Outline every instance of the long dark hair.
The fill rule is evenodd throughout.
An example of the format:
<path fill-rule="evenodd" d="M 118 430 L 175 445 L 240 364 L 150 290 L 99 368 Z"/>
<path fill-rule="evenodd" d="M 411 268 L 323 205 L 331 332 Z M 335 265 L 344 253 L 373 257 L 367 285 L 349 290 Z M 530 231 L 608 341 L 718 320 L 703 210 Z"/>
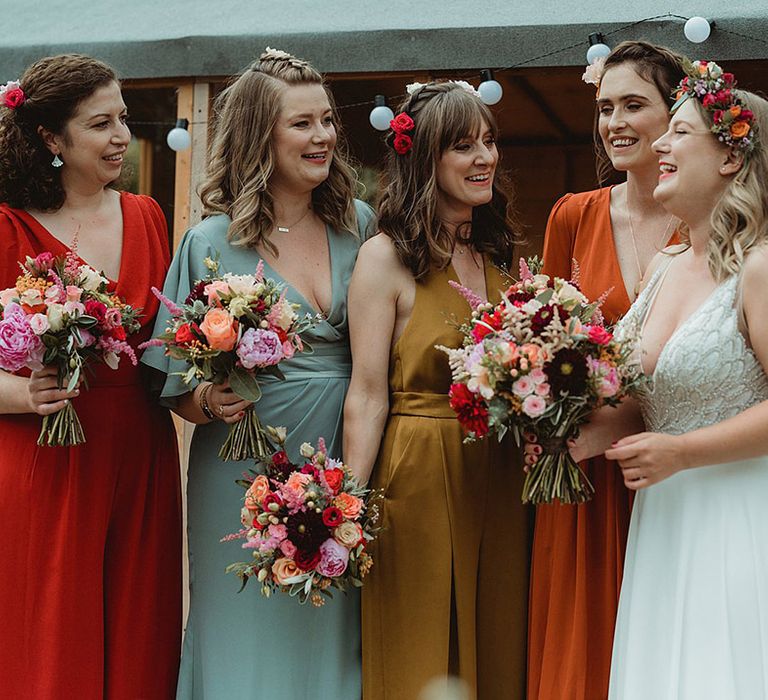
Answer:
<path fill-rule="evenodd" d="M 432 266 L 446 267 L 450 262 L 456 240 L 437 215 L 437 187 L 436 167 L 444 151 L 462 139 L 476 134 L 485 121 L 496 139 L 498 132 L 496 121 L 486 105 L 462 86 L 452 82 L 429 83 L 419 88 L 402 104 L 401 109 L 413 119 L 415 125 L 412 133 L 413 147 L 406 155 L 399 155 L 390 147 L 384 174 L 384 186 L 379 205 L 378 229 L 392 239 L 401 262 L 410 270 L 416 280 L 424 279 Z M 487 253 L 496 265 L 507 266 L 512 262 L 514 245 L 521 240 L 518 224 L 513 210 L 511 188 L 502 174 L 498 172 L 494 180 L 492 199 L 488 204 L 474 207 L 471 221 L 459 229 L 458 236 L 482 253 Z M 390 133 L 387 138 L 391 146 L 395 134 Z"/>
<path fill-rule="evenodd" d="M 66 197 L 62 184 L 60 170 L 51 166 L 52 156 L 37 131 L 41 127 L 61 136 L 80 103 L 92 95 L 97 89 L 117 80 L 114 69 L 99 60 L 81 54 L 66 54 L 40 59 L 26 69 L 19 81 L 26 100 L 16 108 L 0 107 L 0 200 L 16 208 L 55 211 L 63 205 Z"/>

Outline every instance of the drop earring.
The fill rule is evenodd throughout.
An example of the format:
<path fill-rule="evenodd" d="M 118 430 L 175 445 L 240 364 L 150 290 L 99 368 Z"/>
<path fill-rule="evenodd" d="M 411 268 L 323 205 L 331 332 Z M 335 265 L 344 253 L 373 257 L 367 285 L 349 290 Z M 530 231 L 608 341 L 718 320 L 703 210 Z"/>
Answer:
<path fill-rule="evenodd" d="M 58 154 L 55 154 L 51 164 L 53 168 L 59 168 L 64 164 L 62 160 L 60 158 Z"/>

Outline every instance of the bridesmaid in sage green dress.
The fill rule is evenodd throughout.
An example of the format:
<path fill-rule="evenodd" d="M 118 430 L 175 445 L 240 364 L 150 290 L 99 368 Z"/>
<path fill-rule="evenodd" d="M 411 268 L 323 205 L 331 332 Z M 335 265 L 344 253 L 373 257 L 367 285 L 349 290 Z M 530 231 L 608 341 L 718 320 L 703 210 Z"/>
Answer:
<path fill-rule="evenodd" d="M 256 408 L 263 423 L 288 428 L 287 450 L 296 459 L 300 444 L 324 436 L 331 454 L 341 457 L 341 415 L 351 372 L 346 303 L 347 289 L 360 243 L 373 214 L 368 206 L 353 199 L 354 173 L 345 161 L 334 125 L 334 114 L 321 76 L 304 61 L 270 49 L 221 95 L 208 180 L 201 191 L 207 217 L 185 235 L 174 257 L 163 292 L 171 299 L 183 302 L 196 281 L 206 276 L 205 258 L 219 256 L 220 273 L 253 274 L 260 259 L 265 260 L 265 275 L 285 283 L 289 301 L 300 305 L 299 313 L 321 313 L 323 318 L 306 336 L 315 352 L 298 354 L 281 364 L 285 381 L 267 377 L 262 384 L 263 394 Z M 221 537 L 238 529 L 242 489 L 234 483 L 253 463 L 220 461 L 217 454 L 230 424 L 238 420 L 248 405 L 229 389 L 204 382 L 192 391 L 174 373 L 184 368 L 155 348 L 145 353 L 144 361 L 167 374 L 161 397 L 185 418 L 197 424 L 190 449 L 187 496 L 191 604 L 185 638 L 177 698 L 201 700 L 232 698 L 305 698 L 359 700 L 361 695 L 359 593 L 338 594 L 321 609 L 303 605 L 283 594 L 264 599 L 254 585 L 238 594 L 239 580 L 224 573 L 228 563 L 245 560 L 251 554 L 236 542 L 219 543 Z M 156 334 L 164 330 L 167 312 L 158 317 Z"/>

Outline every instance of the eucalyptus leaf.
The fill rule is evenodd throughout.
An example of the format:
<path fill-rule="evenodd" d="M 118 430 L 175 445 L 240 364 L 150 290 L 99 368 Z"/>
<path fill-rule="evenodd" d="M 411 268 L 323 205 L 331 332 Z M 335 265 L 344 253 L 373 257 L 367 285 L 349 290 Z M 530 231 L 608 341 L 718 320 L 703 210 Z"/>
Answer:
<path fill-rule="evenodd" d="M 537 301 L 544 305 L 548 304 L 554 293 L 554 289 L 548 288 L 542 292 L 536 297 L 536 301 Z"/>
<path fill-rule="evenodd" d="M 229 376 L 230 388 L 243 399 L 255 403 L 261 398 L 261 389 L 257 381 L 253 375 L 246 370 L 238 367 L 233 370 Z"/>

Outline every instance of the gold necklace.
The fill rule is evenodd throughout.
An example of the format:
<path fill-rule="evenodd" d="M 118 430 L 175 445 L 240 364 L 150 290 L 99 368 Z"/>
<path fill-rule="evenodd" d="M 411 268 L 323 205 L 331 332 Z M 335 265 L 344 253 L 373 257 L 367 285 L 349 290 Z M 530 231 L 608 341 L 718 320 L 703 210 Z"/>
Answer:
<path fill-rule="evenodd" d="M 280 233 L 289 233 L 291 228 L 293 228 L 303 221 L 312 210 L 309 206 L 299 219 L 289 226 L 281 226 L 276 224 L 277 231 Z"/>
<path fill-rule="evenodd" d="M 634 255 L 638 273 L 638 281 L 633 290 L 634 296 L 637 297 L 644 272 L 640 262 L 634 226 L 631 213 L 631 209 L 627 202 L 627 212 Z M 661 239 L 656 243 L 655 247 L 661 250 L 669 239 L 669 233 L 672 223 L 675 219 L 674 215 L 671 215 L 665 228 Z"/>

